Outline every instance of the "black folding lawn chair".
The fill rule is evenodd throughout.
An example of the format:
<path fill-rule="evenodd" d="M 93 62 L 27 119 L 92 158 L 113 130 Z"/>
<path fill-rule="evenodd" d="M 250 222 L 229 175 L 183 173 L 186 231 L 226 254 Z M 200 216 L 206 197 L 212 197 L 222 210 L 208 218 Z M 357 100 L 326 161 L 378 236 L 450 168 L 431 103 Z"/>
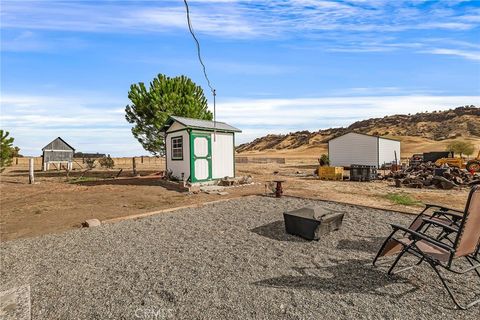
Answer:
<path fill-rule="evenodd" d="M 471 190 L 462 216 L 453 218 L 452 211 L 444 210 L 444 216 L 426 217 L 421 217 L 421 222 L 416 219 L 409 228 L 392 224 L 393 232 L 386 240 L 374 260 L 374 264 L 380 256 L 397 253 L 398 255 L 387 273 L 391 275 L 398 262 L 405 253 L 409 253 L 421 259 L 416 265 L 426 261 L 435 271 L 456 306 L 461 309 L 467 309 L 479 303 L 480 299 L 465 305 L 459 303 L 439 270 L 439 268 L 458 274 L 464 274 L 474 270 L 480 279 L 480 261 L 478 256 L 480 247 L 480 186 L 476 185 Z M 470 266 L 462 270 L 457 269 L 455 260 L 462 257 L 467 260 Z M 426 229 L 433 227 L 441 229 L 440 234 L 435 237 L 426 233 Z M 396 272 L 397 273 L 413 268 L 409 267 Z M 402 237 L 395 237 L 399 233 L 403 233 Z"/>

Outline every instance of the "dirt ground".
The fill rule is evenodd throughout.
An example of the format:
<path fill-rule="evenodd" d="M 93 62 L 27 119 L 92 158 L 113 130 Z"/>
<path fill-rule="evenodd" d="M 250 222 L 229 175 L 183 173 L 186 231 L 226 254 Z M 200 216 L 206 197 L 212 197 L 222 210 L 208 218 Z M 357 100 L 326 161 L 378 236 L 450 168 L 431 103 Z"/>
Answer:
<path fill-rule="evenodd" d="M 82 182 L 72 183 L 68 181 L 64 172 L 37 172 L 34 185 L 28 185 L 28 174 L 25 170 L 9 169 L 0 176 L 0 241 L 29 237 L 50 233 L 55 233 L 74 228 L 79 228 L 84 220 L 93 218 L 104 220 L 160 210 L 255 194 L 262 194 L 266 192 L 265 181 L 280 179 L 285 180 L 284 193 L 288 195 L 335 201 L 392 210 L 411 212 L 418 212 L 424 203 L 437 203 L 462 209 L 468 193 L 467 189 L 445 191 L 439 190 L 395 188 L 390 182 L 382 181 L 367 183 L 343 181 L 321 181 L 305 175 L 311 174 L 316 166 L 314 158 L 288 159 L 286 164 L 236 164 L 237 176 L 251 175 L 255 183 L 251 185 L 226 189 L 229 195 L 205 194 L 188 194 L 168 189 L 160 185 L 157 176 L 147 176 L 154 171 L 142 171 L 142 178 L 131 177 L 129 172 L 125 172 L 117 179 L 111 179 L 117 171 L 93 171 L 84 177 Z M 420 202 L 410 206 L 399 205 L 384 197 L 389 193 L 403 193 Z M 72 172 L 70 180 L 78 178 L 81 172 Z"/>

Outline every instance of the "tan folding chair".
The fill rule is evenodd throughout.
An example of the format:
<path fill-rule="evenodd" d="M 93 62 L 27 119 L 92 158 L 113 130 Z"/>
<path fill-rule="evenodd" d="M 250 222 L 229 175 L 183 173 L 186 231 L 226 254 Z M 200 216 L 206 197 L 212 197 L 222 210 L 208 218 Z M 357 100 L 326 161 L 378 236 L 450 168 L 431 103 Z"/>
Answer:
<path fill-rule="evenodd" d="M 417 215 L 408 228 L 409 229 L 415 231 L 421 231 L 424 233 L 428 231 L 432 226 L 447 225 L 449 228 L 440 228 L 440 231 L 435 238 L 440 241 L 446 240 L 453 244 L 453 241 L 450 236 L 453 233 L 458 232 L 458 228 L 463 217 L 464 211 L 461 211 L 438 205 L 432 204 L 426 204 L 426 207 Z M 375 265 L 378 259 L 384 256 L 396 254 L 402 251 L 403 247 L 394 236 L 397 232 L 397 230 L 393 230 L 383 243 L 373 261 L 373 265 Z M 408 237 L 408 234 L 404 233 L 404 237 Z"/>
<path fill-rule="evenodd" d="M 457 307 L 461 309 L 467 309 L 479 303 L 480 299 L 474 301 L 466 305 L 463 305 L 459 303 L 439 270 L 440 267 L 448 271 L 458 274 L 464 274 L 470 271 L 475 271 L 480 279 L 480 262 L 478 258 L 478 254 L 480 242 L 480 186 L 476 185 L 471 189 L 463 215 L 460 220 L 456 220 L 459 224 L 454 223 L 450 224 L 434 220 L 427 217 L 422 218 L 421 226 L 429 226 L 433 225 L 442 229 L 442 232 L 454 237 L 451 244 L 441 240 L 446 238 L 437 237 L 437 238 L 427 235 L 421 227 L 414 229 L 392 224 L 393 232 L 386 240 L 375 258 L 374 264 L 380 255 L 381 256 L 393 253 L 399 253 L 389 270 L 387 274 L 392 274 L 395 267 L 404 254 L 408 253 L 420 258 L 419 264 L 424 261 L 428 263 L 435 271 L 449 295 Z M 462 270 L 457 269 L 455 261 L 463 256 L 471 266 Z M 401 237 L 396 237 L 398 230 L 402 233 Z M 398 271 L 397 273 L 411 268 L 411 267 Z"/>

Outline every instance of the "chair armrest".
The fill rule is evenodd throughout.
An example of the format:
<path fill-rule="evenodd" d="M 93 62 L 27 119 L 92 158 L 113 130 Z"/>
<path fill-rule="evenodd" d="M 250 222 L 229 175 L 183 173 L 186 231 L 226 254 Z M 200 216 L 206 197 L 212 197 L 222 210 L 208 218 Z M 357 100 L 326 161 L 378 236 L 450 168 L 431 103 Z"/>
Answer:
<path fill-rule="evenodd" d="M 438 216 L 442 216 L 442 215 L 446 216 L 450 216 L 454 221 L 459 220 L 463 218 L 463 212 L 459 213 L 458 212 L 440 211 L 434 211 L 432 215 L 432 217 Z"/>
<path fill-rule="evenodd" d="M 452 232 L 458 232 L 458 228 L 454 227 L 453 227 L 450 225 L 448 225 L 439 221 L 427 218 L 426 218 L 421 219 L 426 223 L 428 223 L 442 228 Z"/>
<path fill-rule="evenodd" d="M 417 240 L 423 240 L 428 242 L 443 249 L 447 250 L 451 252 L 453 251 L 453 248 L 444 243 L 438 241 L 424 234 L 404 227 L 399 225 L 393 224 L 391 224 L 391 226 L 394 230 L 395 231 L 400 230 L 408 234 L 413 238 Z"/>
<path fill-rule="evenodd" d="M 459 213 L 463 213 L 463 211 L 455 209 L 449 208 L 447 207 L 434 204 L 427 204 L 429 203 L 425 204 L 426 208 L 426 209 L 431 208 L 439 208 L 442 212 L 445 211 L 450 211 Z"/>

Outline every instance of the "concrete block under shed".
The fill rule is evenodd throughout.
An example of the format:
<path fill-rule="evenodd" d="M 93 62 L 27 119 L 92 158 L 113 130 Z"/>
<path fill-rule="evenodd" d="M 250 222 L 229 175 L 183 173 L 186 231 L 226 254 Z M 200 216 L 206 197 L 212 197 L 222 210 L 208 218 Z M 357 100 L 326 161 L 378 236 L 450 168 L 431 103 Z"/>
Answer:
<path fill-rule="evenodd" d="M 306 207 L 291 211 L 284 212 L 284 217 L 286 232 L 293 235 L 299 236 L 308 240 L 319 240 L 321 236 L 325 235 L 340 228 L 344 217 L 344 213 L 335 211 L 324 207 L 316 206 L 318 207 Z"/>

